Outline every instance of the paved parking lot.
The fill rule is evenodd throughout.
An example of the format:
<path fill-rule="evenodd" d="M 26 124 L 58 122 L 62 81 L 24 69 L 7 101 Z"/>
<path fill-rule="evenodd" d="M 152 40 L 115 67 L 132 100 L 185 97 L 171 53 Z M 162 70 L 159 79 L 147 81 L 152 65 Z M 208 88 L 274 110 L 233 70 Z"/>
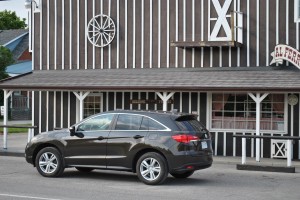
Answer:
<path fill-rule="evenodd" d="M 170 176 L 167 180 L 164 185 L 156 186 L 149 186 L 145 185 L 139 181 L 135 174 L 125 172 L 103 171 L 97 171 L 87 174 L 80 173 L 74 169 L 66 169 L 62 178 L 45 178 L 39 175 L 35 168 L 30 165 L 21 157 L 14 157 L 0 156 L 0 200 L 15 199 L 42 199 L 46 200 L 53 199 L 58 200 L 81 199 L 119 199 L 141 199 L 145 200 L 150 199 L 198 199 L 212 199 L 216 200 L 220 199 L 224 200 L 229 199 L 234 200 L 273 199 L 280 199 L 299 200 L 300 194 L 299 188 L 300 178 L 299 167 L 296 174 L 262 172 L 240 171 L 235 169 L 237 165 L 224 162 L 216 162 L 211 168 L 200 171 L 194 174 L 191 178 L 183 180 L 174 179 Z"/>

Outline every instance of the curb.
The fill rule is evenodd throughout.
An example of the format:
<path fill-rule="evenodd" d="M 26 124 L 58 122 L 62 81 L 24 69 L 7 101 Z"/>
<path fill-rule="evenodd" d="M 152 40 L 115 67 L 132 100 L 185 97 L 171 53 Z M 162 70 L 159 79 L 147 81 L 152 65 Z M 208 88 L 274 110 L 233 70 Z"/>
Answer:
<path fill-rule="evenodd" d="M 0 151 L 0 156 L 5 156 L 20 157 L 25 157 L 25 153 L 19 152 L 14 152 Z"/>

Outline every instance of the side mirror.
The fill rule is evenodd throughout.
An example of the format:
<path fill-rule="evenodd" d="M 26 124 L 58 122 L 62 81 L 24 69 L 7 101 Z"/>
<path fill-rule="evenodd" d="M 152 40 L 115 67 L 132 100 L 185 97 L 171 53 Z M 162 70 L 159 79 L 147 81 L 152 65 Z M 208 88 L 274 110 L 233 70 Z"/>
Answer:
<path fill-rule="evenodd" d="M 75 135 L 76 136 L 80 138 L 84 138 L 84 134 L 80 132 L 76 132 Z"/>
<path fill-rule="evenodd" d="M 70 134 L 70 136 L 74 136 L 75 134 L 75 126 L 73 126 L 69 128 Z"/>

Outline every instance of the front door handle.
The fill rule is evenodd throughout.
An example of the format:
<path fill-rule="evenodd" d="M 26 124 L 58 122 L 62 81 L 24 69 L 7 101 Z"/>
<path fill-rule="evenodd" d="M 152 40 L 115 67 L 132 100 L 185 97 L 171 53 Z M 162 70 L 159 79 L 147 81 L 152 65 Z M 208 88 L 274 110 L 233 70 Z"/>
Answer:
<path fill-rule="evenodd" d="M 100 136 L 96 139 L 99 140 L 103 140 L 108 138 L 101 136 Z"/>
<path fill-rule="evenodd" d="M 136 135 L 132 137 L 135 139 L 139 139 L 145 137 L 140 135 Z"/>

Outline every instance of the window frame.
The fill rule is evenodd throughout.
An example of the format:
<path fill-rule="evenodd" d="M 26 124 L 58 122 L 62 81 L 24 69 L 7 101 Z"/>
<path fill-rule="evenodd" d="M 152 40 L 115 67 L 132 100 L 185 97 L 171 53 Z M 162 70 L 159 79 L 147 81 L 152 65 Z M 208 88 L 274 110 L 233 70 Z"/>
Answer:
<path fill-rule="evenodd" d="M 218 92 L 214 92 L 212 93 L 208 93 L 207 98 L 207 112 L 207 126 L 209 129 L 209 131 L 216 132 L 241 132 L 245 132 L 249 133 L 256 132 L 256 129 L 243 129 L 223 128 L 212 128 L 213 117 L 212 115 L 213 111 L 213 107 L 212 105 L 213 101 L 212 96 L 214 94 L 236 94 L 234 95 L 240 94 L 249 95 L 246 93 L 234 93 Z M 283 130 L 265 130 L 261 129 L 261 132 L 265 133 L 284 134 L 288 134 L 288 102 L 287 100 L 288 94 L 284 93 L 277 93 L 284 95 L 284 105 Z"/>
<path fill-rule="evenodd" d="M 299 23 L 300 21 L 300 0 L 294 0 L 294 21 L 295 23 Z"/>

